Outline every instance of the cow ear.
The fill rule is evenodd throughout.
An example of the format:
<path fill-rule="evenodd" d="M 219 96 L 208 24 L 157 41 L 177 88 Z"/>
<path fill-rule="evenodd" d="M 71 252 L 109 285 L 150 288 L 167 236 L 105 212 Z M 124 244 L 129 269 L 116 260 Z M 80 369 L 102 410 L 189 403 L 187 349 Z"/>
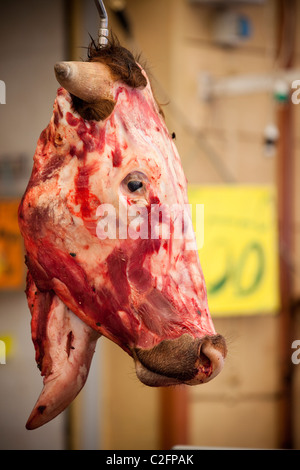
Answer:
<path fill-rule="evenodd" d="M 74 61 L 72 62 L 62 62 L 56 63 L 54 68 L 55 70 L 56 77 L 61 86 L 67 90 L 71 94 L 87 103 L 95 103 L 101 100 L 113 100 L 113 85 L 114 81 L 108 67 L 102 63 L 98 62 L 80 62 Z"/>
<path fill-rule="evenodd" d="M 74 110 L 85 120 L 91 120 L 102 121 L 108 118 L 113 111 L 116 103 L 112 100 L 103 98 L 93 103 L 89 103 L 80 99 L 74 95 L 71 94 L 72 102 Z"/>

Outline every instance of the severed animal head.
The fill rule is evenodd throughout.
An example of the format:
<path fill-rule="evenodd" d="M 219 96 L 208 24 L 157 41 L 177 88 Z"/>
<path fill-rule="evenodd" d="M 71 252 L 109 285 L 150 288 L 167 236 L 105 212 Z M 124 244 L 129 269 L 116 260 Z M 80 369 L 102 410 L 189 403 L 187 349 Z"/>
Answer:
<path fill-rule="evenodd" d="M 97 340 L 102 334 L 117 344 L 133 358 L 138 378 L 148 386 L 164 386 L 180 384 L 196 385 L 209 381 L 221 371 L 226 353 L 224 337 L 216 334 L 208 308 L 205 284 L 191 225 L 185 178 L 178 153 L 169 133 L 145 72 L 128 51 L 113 41 L 104 47 L 90 46 L 88 62 L 59 62 L 55 67 L 56 76 L 61 86 L 58 90 L 50 123 L 40 136 L 35 153 L 32 174 L 19 208 L 19 223 L 25 246 L 28 271 L 26 292 L 32 317 L 31 328 L 37 363 L 44 378 L 44 387 L 27 423 L 28 430 L 39 427 L 57 416 L 77 395 L 85 383 Z"/>

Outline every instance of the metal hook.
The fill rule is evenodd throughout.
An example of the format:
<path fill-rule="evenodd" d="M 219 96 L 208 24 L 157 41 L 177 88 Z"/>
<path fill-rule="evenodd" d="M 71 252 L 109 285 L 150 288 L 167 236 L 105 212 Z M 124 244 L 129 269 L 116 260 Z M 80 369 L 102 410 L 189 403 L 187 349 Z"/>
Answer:
<path fill-rule="evenodd" d="M 104 4 L 102 0 L 94 0 L 99 13 L 100 19 L 100 26 L 98 34 L 99 42 L 98 41 L 99 46 L 103 46 L 107 44 L 108 40 L 108 17 Z"/>

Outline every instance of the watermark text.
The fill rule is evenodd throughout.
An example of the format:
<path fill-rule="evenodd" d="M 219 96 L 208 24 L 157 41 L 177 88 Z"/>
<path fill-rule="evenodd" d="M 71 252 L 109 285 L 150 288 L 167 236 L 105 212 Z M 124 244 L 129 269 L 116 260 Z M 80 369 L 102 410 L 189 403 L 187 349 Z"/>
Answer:
<path fill-rule="evenodd" d="M 300 364 L 300 340 L 294 340 L 291 346 L 293 350 L 294 348 L 295 350 L 292 354 L 291 359 L 293 364 L 297 365 Z"/>
<path fill-rule="evenodd" d="M 296 90 L 292 93 L 291 98 L 293 104 L 299 104 L 300 102 L 300 79 L 298 79 L 293 81 L 291 86 L 293 90 L 294 89 Z"/>
<path fill-rule="evenodd" d="M 128 207 L 120 200 L 118 208 L 111 204 L 102 204 L 97 208 L 96 215 L 98 219 L 96 230 L 97 237 L 101 240 L 113 239 L 148 239 L 155 240 L 160 238 L 164 240 L 184 240 L 186 249 L 191 250 L 199 249 L 203 247 L 204 239 L 204 204 L 197 204 L 194 209 L 195 213 L 195 228 L 192 222 L 192 205 L 188 204 L 181 205 L 177 204 L 170 205 L 166 204 L 152 204 L 151 207 L 134 204 Z"/>
<path fill-rule="evenodd" d="M 4 341 L 0 340 L 0 364 L 6 364 L 6 345 Z"/>
<path fill-rule="evenodd" d="M 6 86 L 4 81 L 2 80 L 0 80 L 0 104 L 6 104 Z"/>

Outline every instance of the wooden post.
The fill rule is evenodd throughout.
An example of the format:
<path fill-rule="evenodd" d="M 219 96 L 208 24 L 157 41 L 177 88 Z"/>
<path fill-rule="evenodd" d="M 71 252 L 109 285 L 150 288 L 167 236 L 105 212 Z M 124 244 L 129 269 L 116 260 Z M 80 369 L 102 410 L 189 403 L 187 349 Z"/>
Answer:
<path fill-rule="evenodd" d="M 279 315 L 280 355 L 281 394 L 280 405 L 280 428 L 279 447 L 284 448 L 292 448 L 292 396 L 291 381 L 292 373 L 291 350 L 292 336 L 291 338 L 292 324 L 291 312 L 292 296 L 292 279 L 290 261 L 291 263 L 292 223 L 291 213 L 292 205 L 292 200 L 291 196 L 292 188 L 291 159 L 292 155 L 291 144 L 291 112 L 290 105 L 286 104 L 281 106 L 281 108 L 278 112 L 278 124 L 280 135 L 280 139 L 278 161 L 278 205 L 279 227 L 279 247 L 280 253 L 279 257 L 281 310 Z"/>
<path fill-rule="evenodd" d="M 170 449 L 176 445 L 188 445 L 188 393 L 187 386 L 183 385 L 180 385 L 175 387 L 164 387 L 160 389 L 160 418 L 161 422 L 160 429 L 160 447 L 162 450 L 166 450 Z"/>
<path fill-rule="evenodd" d="M 289 95 L 288 99 L 278 106 L 278 119 L 279 139 L 277 159 L 277 186 L 278 208 L 279 250 L 280 285 L 281 308 L 279 316 L 280 383 L 281 387 L 279 409 L 279 448 L 293 448 L 292 420 L 293 416 L 292 391 L 292 364 L 291 360 L 292 326 L 292 298 L 293 294 L 292 271 L 293 241 L 293 211 L 294 189 L 293 183 L 294 175 L 293 148 L 293 105 Z M 292 67 L 295 35 L 296 0 L 279 0 L 279 9 L 278 13 L 279 25 L 278 33 L 280 54 L 279 59 L 281 67 L 287 69 Z"/>

